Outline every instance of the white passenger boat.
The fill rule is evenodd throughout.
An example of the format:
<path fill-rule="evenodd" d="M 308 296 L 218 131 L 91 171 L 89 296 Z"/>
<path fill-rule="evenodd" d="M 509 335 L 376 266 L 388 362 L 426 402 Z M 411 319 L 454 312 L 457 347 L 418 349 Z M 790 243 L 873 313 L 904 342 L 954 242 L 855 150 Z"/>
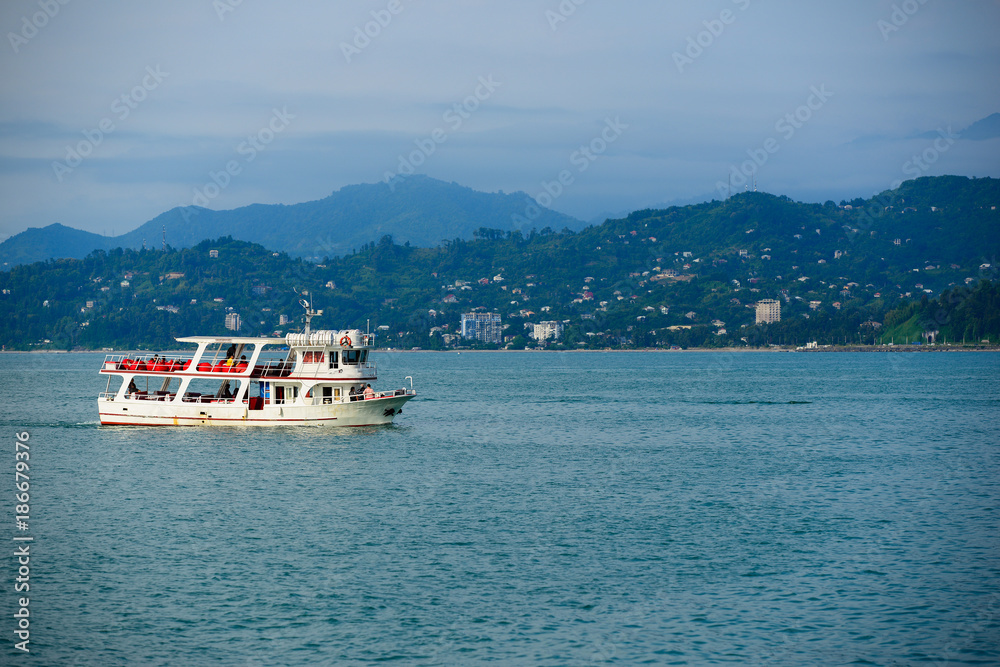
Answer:
<path fill-rule="evenodd" d="M 191 355 L 107 355 L 100 372 L 109 376 L 106 391 L 97 398 L 101 425 L 316 425 L 361 426 L 391 423 L 406 402 L 416 395 L 411 386 L 381 392 L 371 388 L 376 379 L 376 364 L 368 359 L 374 343 L 374 335 L 352 330 L 310 332 L 307 319 L 306 333 L 291 333 L 282 338 L 250 337 L 188 337 L 175 340 L 198 345 Z M 120 385 L 112 389 L 117 377 Z"/>

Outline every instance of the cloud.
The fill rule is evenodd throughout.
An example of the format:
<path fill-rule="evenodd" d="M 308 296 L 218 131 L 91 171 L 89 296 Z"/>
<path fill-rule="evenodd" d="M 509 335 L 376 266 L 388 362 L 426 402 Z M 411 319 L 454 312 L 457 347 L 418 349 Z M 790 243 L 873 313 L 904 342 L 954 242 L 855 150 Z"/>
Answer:
<path fill-rule="evenodd" d="M 834 5 L 750 0 L 666 3 L 642 0 L 626 4 L 585 1 L 554 28 L 546 12 L 559 11 L 558 1 L 399 0 L 402 9 L 376 31 L 368 25 L 383 16 L 389 0 L 334 4 L 310 0 L 280 6 L 242 1 L 221 15 L 205 0 L 150 5 L 119 0 L 95 5 L 70 1 L 23 45 L 0 58 L 5 87 L 0 100 L 0 193 L 7 205 L 0 215 L 0 236 L 55 222 L 97 231 L 113 225 L 120 233 L 190 199 L 192 192 L 236 154 L 237 146 L 266 123 L 273 108 L 288 107 L 297 117 L 211 204 L 226 209 L 259 201 L 288 203 L 319 198 L 346 184 L 379 181 L 418 140 L 443 124 L 442 115 L 473 92 L 480 76 L 492 76 L 503 83 L 419 168 L 429 175 L 483 189 L 536 193 L 609 116 L 621 116 L 631 127 L 553 206 L 583 219 L 603 210 L 625 210 L 706 192 L 775 131 L 776 122 L 803 104 L 812 86 L 827 85 L 837 96 L 758 170 L 763 188 L 798 198 L 866 195 L 897 178 L 912 136 L 946 123 L 962 128 L 1000 109 L 996 66 L 1000 53 L 992 28 L 1000 23 L 1000 6 L 981 0 L 954 6 L 928 2 L 886 41 L 877 24 L 892 13 L 892 3 L 852 0 Z M 987 141 L 952 152 L 938 166 L 959 174 L 1000 176 L 1000 165 Z M 108 117 L 116 128 L 61 182 L 50 166 Z M 170 74 L 120 119 L 112 105 L 138 87 L 151 66 Z M 0 6 L 0 26 L 15 32 L 38 8 L 34 1 L 17 0 Z M 706 43 L 697 59 L 679 72 L 673 55 L 699 39 Z M 376 35 L 347 63 L 342 46 L 367 29 Z M 724 10 L 733 18 L 717 33 Z"/>

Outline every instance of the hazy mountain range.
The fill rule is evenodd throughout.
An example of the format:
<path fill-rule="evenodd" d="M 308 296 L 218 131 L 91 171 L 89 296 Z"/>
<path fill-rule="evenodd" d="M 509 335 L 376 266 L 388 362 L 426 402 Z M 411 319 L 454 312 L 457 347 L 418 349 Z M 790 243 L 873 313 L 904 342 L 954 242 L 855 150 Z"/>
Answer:
<path fill-rule="evenodd" d="M 97 249 L 160 247 L 165 235 L 166 243 L 175 248 L 188 248 L 207 238 L 229 237 L 261 244 L 270 249 L 308 258 L 343 255 L 390 234 L 396 242 L 431 248 L 444 240 L 471 238 L 474 231 L 483 227 L 505 230 L 538 228 L 581 229 L 585 223 L 571 217 L 539 206 L 525 193 L 487 193 L 420 175 L 397 181 L 392 188 L 383 183 L 346 186 L 323 199 L 291 205 L 252 205 L 231 210 L 217 211 L 193 206 L 173 208 L 123 235 L 108 237 L 57 224 L 41 228 L 31 228 L 0 243 L 0 264 L 6 270 L 16 265 L 56 258 L 82 258 Z"/>

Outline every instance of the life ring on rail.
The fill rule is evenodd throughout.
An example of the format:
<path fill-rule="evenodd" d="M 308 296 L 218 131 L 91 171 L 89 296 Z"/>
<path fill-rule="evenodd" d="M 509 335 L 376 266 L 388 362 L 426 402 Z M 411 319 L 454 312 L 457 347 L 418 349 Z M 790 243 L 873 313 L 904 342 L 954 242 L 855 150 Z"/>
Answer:
<path fill-rule="evenodd" d="M 352 347 L 352 342 L 350 336 L 346 334 L 340 338 L 339 343 L 342 347 Z"/>

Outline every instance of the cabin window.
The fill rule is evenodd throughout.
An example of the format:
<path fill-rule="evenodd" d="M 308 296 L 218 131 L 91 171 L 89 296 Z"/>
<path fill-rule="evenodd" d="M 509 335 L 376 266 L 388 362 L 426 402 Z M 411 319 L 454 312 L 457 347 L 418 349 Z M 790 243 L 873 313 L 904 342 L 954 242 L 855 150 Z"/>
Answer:
<path fill-rule="evenodd" d="M 368 354 L 368 350 L 366 349 L 361 351 L 361 356 L 360 363 L 364 365 L 367 361 Z"/>
<path fill-rule="evenodd" d="M 331 351 L 329 357 L 329 369 L 336 369 L 339 367 L 338 360 L 338 351 Z"/>
<path fill-rule="evenodd" d="M 324 351 L 305 351 L 303 362 L 307 364 L 316 363 L 322 363 L 324 360 Z"/>
<path fill-rule="evenodd" d="M 342 359 L 344 364 L 356 365 L 359 363 L 361 355 L 362 350 L 343 350 Z"/>
<path fill-rule="evenodd" d="M 325 386 L 322 388 L 323 394 L 323 404 L 331 404 L 333 395 L 333 388 L 330 386 Z"/>

